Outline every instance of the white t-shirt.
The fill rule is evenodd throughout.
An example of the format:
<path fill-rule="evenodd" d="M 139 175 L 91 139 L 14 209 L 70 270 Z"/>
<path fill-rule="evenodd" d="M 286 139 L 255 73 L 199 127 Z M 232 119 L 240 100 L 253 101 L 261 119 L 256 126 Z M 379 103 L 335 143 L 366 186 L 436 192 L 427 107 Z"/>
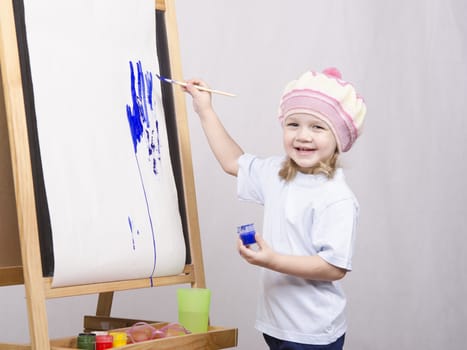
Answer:
<path fill-rule="evenodd" d="M 338 168 L 332 180 L 323 175 L 310 175 L 298 173 L 295 179 L 287 183 L 277 176 L 285 157 L 273 157 L 261 159 L 249 154 L 240 156 L 237 189 L 239 199 L 252 201 L 264 206 L 264 219 L 262 236 L 275 252 L 290 255 L 318 255 L 331 264 L 350 271 L 359 209 L 357 200 L 345 182 L 342 169 Z M 331 344 L 347 331 L 344 311 L 346 299 L 339 282 L 312 281 L 280 273 L 267 269 L 262 269 L 257 311 L 256 327 L 259 331 L 279 339 L 306 344 Z"/>

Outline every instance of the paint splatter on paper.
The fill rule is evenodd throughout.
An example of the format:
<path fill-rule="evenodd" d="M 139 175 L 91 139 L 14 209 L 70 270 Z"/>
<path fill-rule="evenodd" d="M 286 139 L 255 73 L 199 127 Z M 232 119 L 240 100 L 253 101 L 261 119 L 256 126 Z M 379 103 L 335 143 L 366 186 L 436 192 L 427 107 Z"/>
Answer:
<path fill-rule="evenodd" d="M 154 176 L 157 176 L 160 170 L 161 154 L 159 128 L 159 124 L 157 118 L 150 118 L 154 115 L 153 94 L 153 76 L 150 71 L 144 73 L 140 60 L 136 64 L 136 73 L 135 66 L 130 60 L 130 75 L 132 104 L 126 106 L 127 116 L 134 148 L 135 158 L 138 169 L 141 186 L 144 196 L 148 219 L 151 230 L 154 255 L 154 261 L 151 276 L 154 274 L 156 263 L 156 244 L 153 220 L 146 190 L 145 181 L 142 174 L 139 153 L 143 153 L 145 159 L 150 163 Z M 133 225 L 130 218 L 129 219 L 133 251 L 136 247 L 134 238 Z"/>
<path fill-rule="evenodd" d="M 135 155 L 138 151 L 139 145 L 143 152 L 147 152 L 148 159 L 152 164 L 154 174 L 157 175 L 160 167 L 161 155 L 159 127 L 159 123 L 157 119 L 151 124 L 150 113 L 154 110 L 153 101 L 153 76 L 151 72 L 143 72 L 141 61 L 136 62 L 136 73 L 133 62 L 130 61 L 130 70 L 131 88 L 132 104 L 127 106 L 127 115 L 132 137 Z"/>

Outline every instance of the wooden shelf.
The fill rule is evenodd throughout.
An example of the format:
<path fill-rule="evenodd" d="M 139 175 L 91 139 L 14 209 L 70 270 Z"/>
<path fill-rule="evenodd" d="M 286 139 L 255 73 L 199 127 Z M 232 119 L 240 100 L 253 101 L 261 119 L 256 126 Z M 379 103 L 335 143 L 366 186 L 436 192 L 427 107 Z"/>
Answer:
<path fill-rule="evenodd" d="M 195 349 L 211 350 L 232 348 L 237 346 L 238 342 L 238 330 L 235 328 L 225 328 L 217 326 L 210 326 L 208 332 L 202 333 L 190 334 L 170 337 L 146 341 L 127 345 L 118 348 L 124 350 L 144 350 L 155 349 L 159 350 L 172 349 Z M 73 337 L 68 337 L 57 339 L 50 340 L 50 350 L 64 350 L 77 349 L 77 336 Z M 27 344 L 20 344 L 0 343 L 0 349 L 11 350 L 29 350 L 33 349 L 31 345 Z M 161 328 L 166 323 L 161 323 L 160 326 Z"/>
<path fill-rule="evenodd" d="M 236 347 L 237 345 L 237 329 L 233 328 L 226 328 L 215 326 L 210 326 L 208 332 L 175 336 L 136 343 L 127 345 L 118 348 L 124 350 L 137 349 L 141 350 L 154 349 L 212 349 L 222 349 Z M 67 337 L 69 338 L 56 339 L 51 341 L 51 349 L 55 350 L 76 349 L 76 343 L 77 337 Z M 153 324 L 153 326 L 162 327 L 167 323 L 160 323 L 158 324 Z M 125 329 L 118 329 L 115 331 L 121 331 Z"/>

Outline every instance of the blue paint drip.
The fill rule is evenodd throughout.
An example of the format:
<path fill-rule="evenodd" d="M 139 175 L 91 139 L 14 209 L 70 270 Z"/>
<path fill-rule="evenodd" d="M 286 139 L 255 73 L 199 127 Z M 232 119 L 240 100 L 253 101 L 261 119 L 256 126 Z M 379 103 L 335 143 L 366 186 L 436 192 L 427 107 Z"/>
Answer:
<path fill-rule="evenodd" d="M 146 148 L 149 162 L 154 174 L 157 176 L 159 172 L 158 167 L 161 160 L 159 126 L 158 121 L 155 122 L 155 128 L 150 124 L 149 111 L 153 111 L 153 76 L 151 72 L 143 73 L 142 65 L 139 60 L 136 64 L 137 73 L 135 73 L 133 62 L 129 61 L 130 69 L 131 93 L 132 105 L 126 105 L 127 116 L 134 148 L 135 158 L 138 169 L 141 184 L 146 204 L 146 208 L 150 225 L 152 236 L 154 257 L 153 268 L 151 274 L 151 286 L 153 285 L 152 276 L 154 273 L 156 265 L 156 245 L 154 228 L 146 191 L 137 154 L 138 154 L 138 146 Z M 133 234 L 131 221 L 129 217 L 130 227 Z M 137 233 L 139 236 L 139 229 Z"/>
<path fill-rule="evenodd" d="M 141 170 L 139 164 L 137 157 L 135 156 L 139 174 L 140 176 L 140 180 L 145 200 L 147 213 L 148 214 L 148 218 L 151 230 L 153 245 L 153 252 L 154 256 L 153 267 L 150 278 L 154 273 L 156 265 L 156 245 L 154 227 L 148 201 L 147 197 L 147 193 L 145 189 L 144 182 L 142 178 Z M 151 281 L 151 287 L 152 285 L 152 279 Z M 139 235 L 139 230 L 138 233 Z"/>

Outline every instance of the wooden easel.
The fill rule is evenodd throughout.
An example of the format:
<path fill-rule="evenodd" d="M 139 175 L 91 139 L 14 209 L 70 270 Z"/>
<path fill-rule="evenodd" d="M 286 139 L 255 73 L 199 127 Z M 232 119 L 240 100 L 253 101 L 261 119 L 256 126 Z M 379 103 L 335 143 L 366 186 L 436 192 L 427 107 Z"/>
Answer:
<path fill-rule="evenodd" d="M 43 276 L 33 180 L 21 71 L 13 6 L 13 0 L 1 0 L 0 5 L 0 71 L 1 75 L 0 94 L 0 159 L 1 166 L 0 175 L 0 246 L 6 246 L 5 253 L 0 251 L 0 287 L 21 284 L 25 286 L 30 338 L 30 344 L 24 345 L 0 343 L 0 349 L 70 349 L 76 347 L 75 337 L 53 340 L 48 338 L 48 324 L 46 306 L 46 299 L 100 293 L 95 316 L 86 316 L 84 329 L 100 329 L 100 320 L 105 319 L 112 329 L 126 327 L 137 320 L 115 319 L 110 317 L 113 293 L 117 291 L 151 287 L 149 279 L 143 279 L 54 288 L 51 287 L 52 278 Z M 188 127 L 186 116 L 185 98 L 181 90 L 172 88 L 173 106 L 175 116 L 175 128 L 172 132 L 177 141 L 179 173 L 178 181 L 179 193 L 183 203 L 183 212 L 189 245 L 190 262 L 186 264 L 184 271 L 181 275 L 153 278 L 154 286 L 163 286 L 189 283 L 193 287 L 205 287 L 205 280 L 200 238 Z M 128 345 L 124 349 L 162 349 L 185 348 L 219 349 L 237 346 L 237 330 L 211 326 L 208 332 L 181 336 Z M 176 21 L 174 5 L 174 0 L 155 0 L 156 11 L 163 14 L 171 76 L 182 77 Z"/>

